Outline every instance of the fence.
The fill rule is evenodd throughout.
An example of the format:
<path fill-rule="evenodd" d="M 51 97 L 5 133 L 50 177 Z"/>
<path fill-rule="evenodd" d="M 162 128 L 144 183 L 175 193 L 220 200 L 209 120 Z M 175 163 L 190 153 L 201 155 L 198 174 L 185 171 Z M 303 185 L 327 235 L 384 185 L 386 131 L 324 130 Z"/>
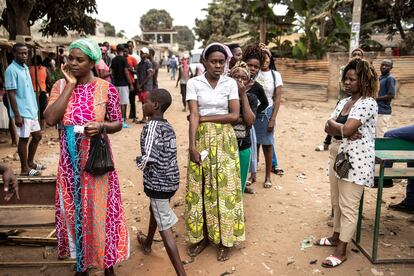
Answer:
<path fill-rule="evenodd" d="M 348 53 L 329 53 L 327 60 L 309 60 L 303 61 L 288 59 L 278 59 L 276 63 L 278 71 L 281 73 L 284 84 L 283 89 L 283 97 L 289 100 L 301 100 L 326 101 L 330 98 L 337 98 L 339 89 L 339 68 L 348 62 Z M 396 78 L 398 90 L 397 95 L 393 103 L 394 105 L 409 106 L 414 106 L 414 56 L 408 56 L 406 57 L 399 57 L 393 58 L 394 65 L 391 74 Z M 388 57 L 379 56 L 378 53 L 370 52 L 365 54 L 366 58 L 372 62 L 379 75 L 380 75 L 380 64 L 383 59 Z"/>

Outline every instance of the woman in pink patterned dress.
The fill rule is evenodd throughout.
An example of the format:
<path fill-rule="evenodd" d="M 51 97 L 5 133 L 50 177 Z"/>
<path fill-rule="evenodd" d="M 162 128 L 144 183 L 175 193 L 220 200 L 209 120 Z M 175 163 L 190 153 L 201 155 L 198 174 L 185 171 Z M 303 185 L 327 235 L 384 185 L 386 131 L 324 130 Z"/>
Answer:
<path fill-rule="evenodd" d="M 85 39 L 80 39 L 69 45 L 69 52 L 68 63 L 62 66 L 62 71 L 65 77 L 54 84 L 47 108 L 44 113 L 45 119 L 48 125 L 60 124 L 60 157 L 57 177 L 56 200 L 56 222 L 59 257 L 69 256 L 76 259 L 76 275 L 88 275 L 88 269 L 92 267 L 105 268 L 105 275 L 114 275 L 113 265 L 129 257 L 129 239 L 121 197 L 117 173 L 113 171 L 100 176 L 91 175 L 84 170 L 88 155 L 90 144 L 90 138 L 98 133 L 99 129 L 106 128 L 107 133 L 114 133 L 121 130 L 121 120 L 119 96 L 114 86 L 107 81 L 94 77 L 91 71 L 97 61 L 101 60 L 101 50 L 95 42 Z M 83 132 L 79 126 L 84 126 Z"/>

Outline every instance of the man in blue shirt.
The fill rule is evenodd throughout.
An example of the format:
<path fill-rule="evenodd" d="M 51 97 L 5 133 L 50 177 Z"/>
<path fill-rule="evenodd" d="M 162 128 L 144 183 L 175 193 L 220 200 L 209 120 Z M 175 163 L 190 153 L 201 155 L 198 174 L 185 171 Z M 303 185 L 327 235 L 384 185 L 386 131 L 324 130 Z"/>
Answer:
<path fill-rule="evenodd" d="M 377 98 L 376 98 L 378 106 L 378 114 L 376 134 L 377 137 L 383 137 L 385 132 L 388 130 L 388 122 L 390 119 L 392 111 L 391 104 L 392 99 L 395 97 L 396 90 L 395 88 L 396 84 L 396 80 L 391 76 L 390 72 L 393 67 L 393 61 L 386 59 L 382 61 L 380 69 L 381 70 L 380 83 L 380 89 Z"/>
<path fill-rule="evenodd" d="M 12 49 L 14 60 L 7 68 L 5 72 L 5 88 L 9 98 L 11 110 L 10 113 L 14 120 L 19 138 L 18 147 L 18 153 L 20 158 L 22 175 L 35 176 L 40 174 L 40 170 L 45 169 L 42 165 L 34 163 L 34 157 L 39 143 L 42 137 L 38 117 L 38 107 L 29 72 L 28 66 L 26 65 L 28 56 L 28 49 L 23 43 L 16 43 Z M 32 138 L 29 145 L 30 134 Z"/>

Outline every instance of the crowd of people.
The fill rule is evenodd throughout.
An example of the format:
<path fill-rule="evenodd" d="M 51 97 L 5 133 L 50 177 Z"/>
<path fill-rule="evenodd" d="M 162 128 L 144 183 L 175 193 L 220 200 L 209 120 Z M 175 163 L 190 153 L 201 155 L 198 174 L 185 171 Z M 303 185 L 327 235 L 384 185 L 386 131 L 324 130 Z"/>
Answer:
<path fill-rule="evenodd" d="M 76 259 L 76 275 L 87 275 L 90 267 L 104 268 L 106 275 L 115 275 L 113 266 L 130 256 L 130 239 L 116 170 L 109 170 L 99 176 L 85 170 L 97 135 L 108 139 L 109 155 L 113 156 L 107 135 L 131 126 L 127 124 L 127 112 L 129 104 L 129 119 L 137 123 L 144 123 L 140 141 L 140 153 L 135 162 L 138 169 L 143 171 L 144 192 L 150 200 L 148 232 L 138 231 L 137 240 L 144 254 L 150 254 L 154 235 L 158 228 L 176 275 L 186 275 L 172 229 L 179 220 L 170 206 L 170 200 L 179 188 L 180 177 L 177 159 L 177 146 L 174 128 L 164 117 L 173 100 L 169 91 L 160 87 L 157 78 L 159 65 L 154 59 L 154 50 L 146 47 L 139 49 L 139 57 L 134 52 L 134 45 L 131 41 L 111 47 L 108 43 L 98 44 L 92 40 L 82 38 L 70 44 L 67 57 L 62 52 L 57 58 L 62 77 L 52 83 L 50 74 L 41 67 L 42 61 L 33 62 L 38 68 L 27 68 L 28 49 L 24 44 L 16 43 L 13 47 L 14 60 L 6 70 L 4 83 L 10 108 L 10 116 L 14 121 L 19 138 L 18 145 L 22 175 L 37 176 L 44 166 L 33 161 L 41 136 L 41 119 L 49 126 L 57 126 L 60 142 L 60 154 L 57 172 L 56 199 L 56 231 L 59 257 L 71 257 Z M 281 73 L 277 71 L 273 56 L 264 44 L 250 44 L 243 49 L 236 44 L 211 43 L 203 50 L 201 61 L 203 67 L 191 73 L 188 54 L 178 61 L 174 55 L 167 63 L 171 78 L 180 89 L 183 111 L 189 110 L 189 153 L 185 199 L 185 240 L 189 243 L 188 256 L 195 257 L 211 244 L 217 247 L 217 261 L 228 261 L 232 246 L 245 240 L 246 232 L 243 200 L 245 195 L 254 193 L 253 184 L 257 182 L 256 175 L 261 147 L 263 152 L 265 166 L 264 189 L 272 188 L 271 173 L 282 175 L 284 171 L 278 165 L 274 135 L 281 99 L 283 83 Z M 345 261 L 347 245 L 355 233 L 359 203 L 365 186 L 374 187 L 375 137 L 379 137 L 379 116 L 385 115 L 380 124 L 387 124 L 391 111 L 391 101 L 395 92 L 395 81 L 390 74 L 393 61 L 383 60 L 379 79 L 371 63 L 365 60 L 362 49 L 355 49 L 348 64 L 341 69 L 341 89 L 345 96 L 338 103 L 325 125 L 328 136 L 320 150 L 330 149 L 330 163 L 329 174 L 334 222 L 333 236 L 317 239 L 316 244 L 322 246 L 336 246 L 334 252 L 322 262 L 324 267 L 336 267 Z M 16 179 L 8 167 L 0 166 L 5 183 L 5 191 L 8 198 L 19 194 Z M 347 175 L 341 178 L 334 168 L 337 156 L 345 152 L 351 167 Z M 413 180 L 409 179 L 406 200 L 392 207 L 398 210 L 412 210 L 414 194 Z M 413 140 L 413 126 L 384 133 L 386 137 L 400 137 Z M 142 104 L 142 120 L 137 120 L 136 95 Z M 44 93 L 38 108 L 34 90 Z M 33 76 L 37 74 L 36 81 L 32 84 Z"/>

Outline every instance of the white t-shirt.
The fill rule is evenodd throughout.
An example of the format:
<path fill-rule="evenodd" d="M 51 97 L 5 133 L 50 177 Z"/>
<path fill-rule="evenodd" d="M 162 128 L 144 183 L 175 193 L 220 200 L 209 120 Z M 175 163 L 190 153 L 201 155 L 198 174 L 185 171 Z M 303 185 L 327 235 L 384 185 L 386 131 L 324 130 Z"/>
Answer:
<path fill-rule="evenodd" d="M 339 152 L 346 151 L 349 156 L 349 160 L 353 168 L 349 170 L 349 174 L 346 180 L 360 185 L 364 185 L 370 187 L 374 185 L 375 148 L 375 133 L 378 109 L 377 102 L 372 98 L 368 97 L 364 99 L 362 97 L 353 105 L 348 116 L 348 119 L 354 119 L 359 120 L 362 124 L 358 130 L 362 135 L 362 138 L 354 141 L 343 139 L 338 151 Z M 339 102 L 335 110 L 331 115 L 331 118 L 335 119 L 338 117 L 346 103 L 351 100 L 351 97 L 343 99 Z"/>
<path fill-rule="evenodd" d="M 281 75 L 278 71 L 268 70 L 270 71 L 259 71 L 259 72 L 255 80 L 263 86 L 265 93 L 269 103 L 269 107 L 273 106 L 273 101 L 274 91 L 275 87 L 283 86 L 283 83 Z M 273 71 L 274 75 L 274 78 L 272 75 L 272 71 Z"/>
<path fill-rule="evenodd" d="M 198 104 L 199 116 L 216 115 L 223 115 L 229 113 L 229 109 L 228 104 L 229 100 L 239 100 L 237 84 L 235 80 L 229 77 L 221 75 L 219 80 L 215 88 L 213 89 L 206 78 L 204 74 L 199 76 L 189 79 L 187 83 L 186 94 L 186 101 L 195 100 Z"/>

